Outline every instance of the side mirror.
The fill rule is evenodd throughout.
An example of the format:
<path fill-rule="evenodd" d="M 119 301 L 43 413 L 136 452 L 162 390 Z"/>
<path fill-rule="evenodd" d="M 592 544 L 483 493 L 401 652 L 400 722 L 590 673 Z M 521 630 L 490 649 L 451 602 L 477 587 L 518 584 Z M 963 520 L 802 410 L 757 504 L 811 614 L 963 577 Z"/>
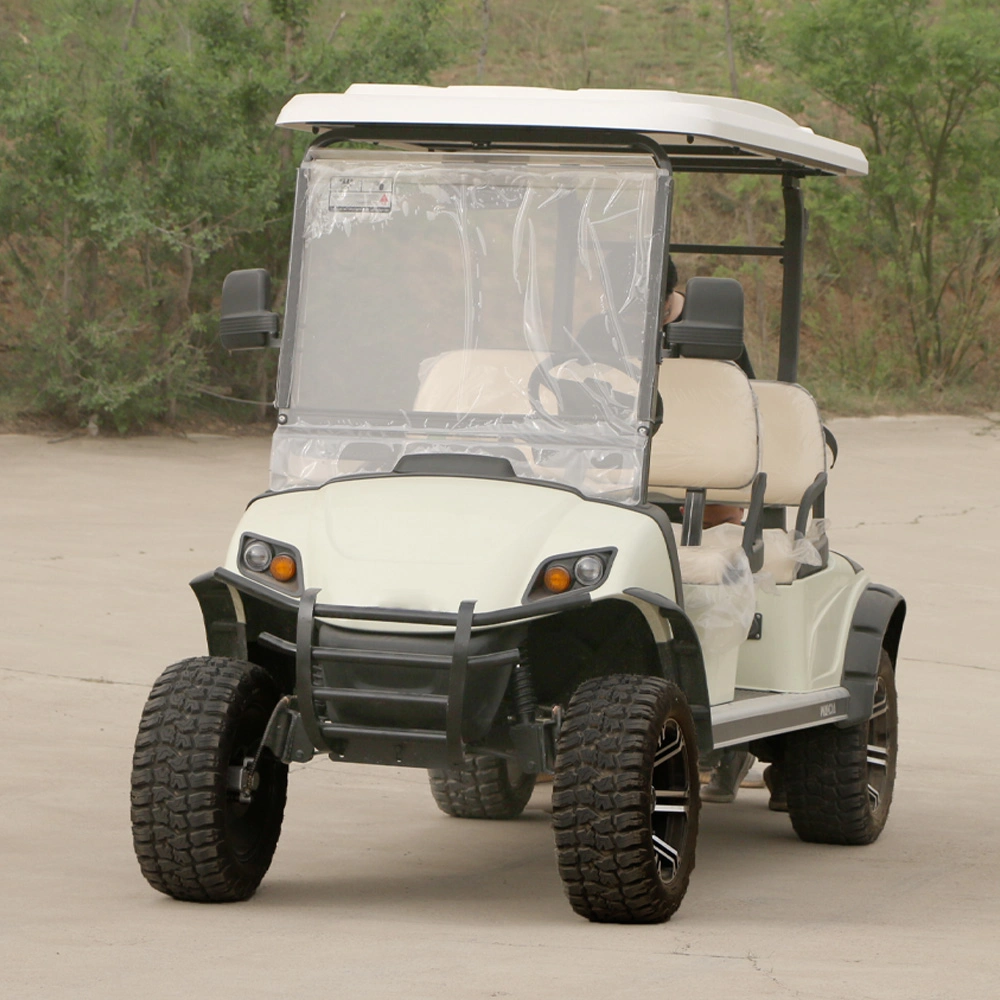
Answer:
<path fill-rule="evenodd" d="M 664 352 L 665 356 L 692 357 L 738 361 L 743 353 L 744 303 L 743 290 L 739 282 L 731 278 L 693 277 L 687 283 L 685 290 L 685 305 L 682 319 L 666 326 Z"/>
<path fill-rule="evenodd" d="M 278 315 L 270 311 L 270 276 L 265 269 L 250 269 L 231 272 L 224 280 L 222 291 L 220 333 L 221 344 L 228 350 L 242 350 L 266 347 L 278 333 Z"/>

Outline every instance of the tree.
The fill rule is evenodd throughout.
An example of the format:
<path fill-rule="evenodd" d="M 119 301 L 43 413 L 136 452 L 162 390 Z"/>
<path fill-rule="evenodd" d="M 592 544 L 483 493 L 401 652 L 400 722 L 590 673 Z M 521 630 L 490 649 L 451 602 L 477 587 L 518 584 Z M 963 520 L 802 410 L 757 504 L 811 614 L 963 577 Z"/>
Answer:
<path fill-rule="evenodd" d="M 13 304 L 3 331 L 16 381 L 32 395 L 21 403 L 73 422 L 97 418 L 124 430 L 173 414 L 177 404 L 213 383 L 266 402 L 273 359 L 260 356 L 225 364 L 235 381 L 220 368 L 214 333 L 214 306 L 224 273 L 235 266 L 266 265 L 279 280 L 286 273 L 295 166 L 307 139 L 275 131 L 273 121 L 282 104 L 299 90 L 337 91 L 355 80 L 422 83 L 444 54 L 438 29 L 443 13 L 442 0 L 400 0 L 386 11 L 365 12 L 343 33 L 313 30 L 313 0 L 192 0 L 170 4 L 147 0 L 60 0 L 48 27 L 0 36 L 0 272 Z"/>
<path fill-rule="evenodd" d="M 814 0 L 789 9 L 778 19 L 786 58 L 808 83 L 862 127 L 871 171 L 865 182 L 866 201 L 859 213 L 841 201 L 827 210 L 828 233 L 843 261 L 849 246 L 869 257 L 890 297 L 884 315 L 905 343 L 919 380 L 942 383 L 967 376 L 977 363 L 996 349 L 998 337 L 990 334 L 990 310 L 1000 266 L 1000 173 L 996 168 L 1000 146 L 1000 23 L 992 0 Z"/>

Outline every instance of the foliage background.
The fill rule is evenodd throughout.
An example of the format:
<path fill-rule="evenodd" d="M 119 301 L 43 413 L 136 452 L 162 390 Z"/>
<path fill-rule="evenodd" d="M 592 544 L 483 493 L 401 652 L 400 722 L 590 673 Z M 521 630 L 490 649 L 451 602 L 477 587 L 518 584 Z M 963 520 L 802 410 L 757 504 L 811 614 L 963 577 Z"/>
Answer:
<path fill-rule="evenodd" d="M 1000 29 L 991 0 L 689 0 L 600 3 L 558 0 L 39 0 L 0 7 L 0 421 L 15 426 L 29 419 L 126 431 L 192 421 L 269 422 L 274 359 L 270 351 L 228 357 L 216 346 L 216 312 L 222 277 L 235 267 L 264 266 L 272 273 L 281 310 L 294 172 L 306 139 L 272 129 L 275 113 L 294 92 L 341 90 L 353 81 L 657 88 L 729 94 L 777 105 L 817 131 L 863 145 L 873 165 L 867 180 L 806 182 L 811 221 L 802 380 L 830 407 L 848 411 L 997 407 L 1000 241 Z M 682 177 L 673 238 L 684 241 L 771 242 L 780 239 L 780 192 L 773 179 Z M 733 273 L 747 289 L 747 339 L 760 369 L 773 361 L 780 297 L 780 266 L 772 261 L 704 257 L 678 259 L 683 275 Z"/>

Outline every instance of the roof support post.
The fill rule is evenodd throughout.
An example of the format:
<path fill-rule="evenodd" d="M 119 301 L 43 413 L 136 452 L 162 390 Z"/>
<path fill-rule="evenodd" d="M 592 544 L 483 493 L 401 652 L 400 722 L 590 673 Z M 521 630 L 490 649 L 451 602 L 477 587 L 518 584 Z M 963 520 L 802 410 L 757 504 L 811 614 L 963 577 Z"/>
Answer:
<path fill-rule="evenodd" d="M 804 248 L 807 225 L 807 215 L 804 209 L 802 192 L 799 177 L 784 173 L 782 182 L 785 219 L 784 253 L 782 259 L 783 271 L 778 380 L 786 382 L 797 382 L 797 376 L 804 264 Z"/>

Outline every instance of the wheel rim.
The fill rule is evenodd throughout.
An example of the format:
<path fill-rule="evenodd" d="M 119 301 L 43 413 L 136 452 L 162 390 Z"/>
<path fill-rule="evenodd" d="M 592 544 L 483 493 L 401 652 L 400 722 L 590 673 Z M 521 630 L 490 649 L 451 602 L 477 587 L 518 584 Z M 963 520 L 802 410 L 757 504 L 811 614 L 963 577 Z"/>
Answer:
<path fill-rule="evenodd" d="M 675 720 L 668 720 L 661 733 L 653 763 L 651 797 L 652 802 L 651 821 L 653 850 L 660 879 L 665 883 L 673 881 L 680 872 L 689 830 L 692 799 L 688 747 L 681 729 Z"/>
<path fill-rule="evenodd" d="M 886 806 L 889 779 L 890 733 L 891 721 L 887 686 L 883 677 L 879 676 L 877 680 L 873 709 L 868 728 L 867 755 L 867 797 L 873 814 L 878 815 Z"/>

